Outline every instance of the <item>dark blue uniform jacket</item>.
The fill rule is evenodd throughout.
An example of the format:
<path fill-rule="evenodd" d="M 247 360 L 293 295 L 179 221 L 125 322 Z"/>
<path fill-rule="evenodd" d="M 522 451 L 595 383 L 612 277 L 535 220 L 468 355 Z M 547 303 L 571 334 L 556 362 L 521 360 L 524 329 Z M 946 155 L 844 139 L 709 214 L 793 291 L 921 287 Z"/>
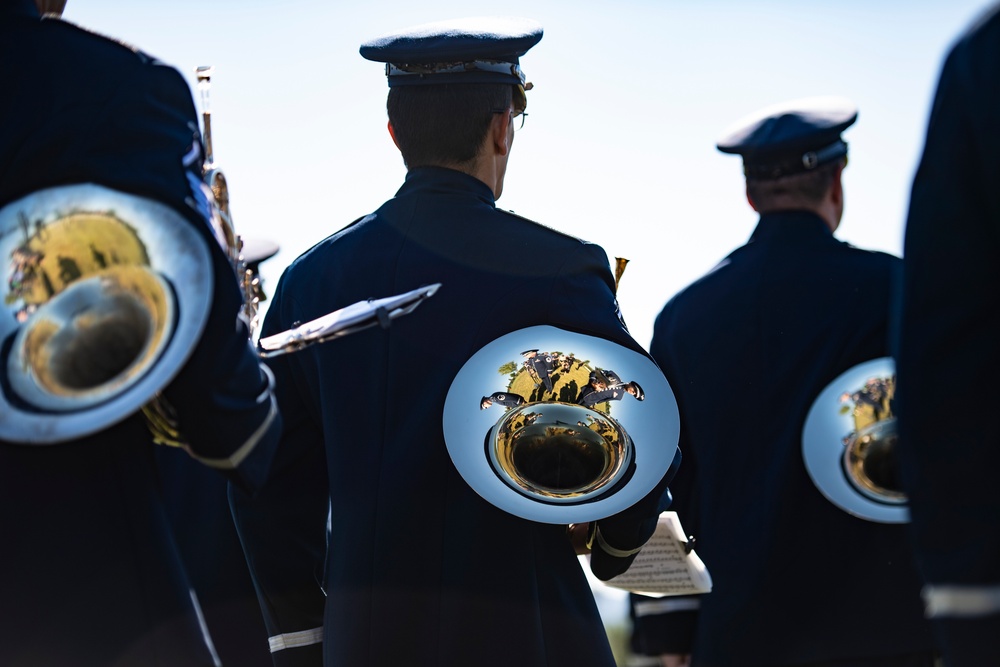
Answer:
<path fill-rule="evenodd" d="M 213 302 L 205 333 L 188 362 L 165 391 L 197 456 L 224 460 L 258 434 L 257 445 L 238 467 L 224 472 L 241 487 L 253 490 L 263 479 L 281 427 L 245 331 L 235 325 L 241 297 L 232 270 L 201 213 L 191 206 L 191 180 L 200 180 L 201 143 L 189 88 L 179 73 L 130 48 L 58 20 L 40 19 L 31 0 L 8 0 L 0 5 L 0 85 L 5 101 L 0 107 L 0 206 L 45 187 L 79 183 L 95 183 L 166 203 L 182 213 L 202 234 L 214 261 L 215 291 L 204 295 Z M 94 666 L 209 666 L 215 661 L 196 615 L 192 594 L 165 515 L 154 464 L 154 447 L 143 420 L 135 415 L 76 442 L 48 446 L 0 445 L 0 617 L 3 626 L 0 661 L 5 667 Z"/>
<path fill-rule="evenodd" d="M 442 288 L 413 314 L 394 321 L 388 330 L 371 330 L 274 360 L 279 399 L 286 425 L 273 480 L 254 501 L 236 497 L 236 516 L 262 596 L 273 642 L 286 647 L 275 654 L 280 665 L 321 664 L 331 666 L 386 667 L 404 664 L 462 667 L 614 666 L 614 661 L 589 587 L 563 526 L 530 522 L 502 512 L 477 495 L 453 467 L 444 443 L 442 417 L 446 392 L 464 362 L 486 343 L 519 328 L 547 324 L 601 337 L 641 352 L 619 320 L 607 256 L 602 249 L 496 208 L 492 191 L 478 179 L 446 168 L 412 169 L 396 196 L 375 212 L 318 244 L 294 262 L 282 276 L 264 325 L 264 336 L 366 298 L 386 296 L 440 281 Z M 651 533 L 667 479 L 643 502 L 601 523 L 603 537 L 620 550 L 640 546 Z M 607 574 L 624 566 L 595 554 L 595 567 Z M 328 505 L 331 509 L 329 551 L 324 554 Z"/>
<path fill-rule="evenodd" d="M 903 526 L 877 524 L 853 517 L 827 501 L 814 486 L 804 466 L 801 451 L 801 431 L 812 401 L 840 373 L 862 362 L 889 355 L 887 326 L 891 284 L 901 262 L 888 254 L 857 249 L 835 239 L 821 218 L 807 212 L 764 213 L 749 242 L 729 255 L 714 270 L 675 296 L 657 317 L 651 351 L 677 394 L 682 423 L 681 444 L 686 459 L 670 489 L 685 530 L 696 537 L 696 549 L 713 576 L 713 592 L 700 597 L 700 611 L 680 611 L 639 619 L 639 637 L 649 653 L 693 653 L 694 665 L 796 665 L 829 660 L 920 652 L 930 647 L 927 625 L 922 616 L 918 581 Z"/>
<path fill-rule="evenodd" d="M 963 586 L 974 592 L 1000 592 L 1000 496 L 995 479 L 1000 466 L 1000 423 L 997 419 L 1000 389 L 1000 201 L 998 156 L 1000 147 L 1000 6 L 994 6 L 957 42 L 944 64 L 930 117 L 923 155 L 914 180 L 906 230 L 903 304 L 898 357 L 900 432 L 904 442 L 904 482 L 912 498 L 913 526 L 921 572 L 932 589 L 942 586 Z M 949 666 L 960 667 L 1000 664 L 1000 608 L 994 607 L 965 616 L 937 619 Z"/>

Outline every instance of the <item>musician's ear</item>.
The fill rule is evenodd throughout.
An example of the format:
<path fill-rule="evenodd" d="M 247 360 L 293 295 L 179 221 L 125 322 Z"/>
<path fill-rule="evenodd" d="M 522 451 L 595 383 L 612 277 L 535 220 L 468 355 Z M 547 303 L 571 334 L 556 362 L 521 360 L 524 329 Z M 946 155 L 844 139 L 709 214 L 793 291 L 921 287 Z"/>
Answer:
<path fill-rule="evenodd" d="M 512 138 L 509 134 L 508 130 L 511 122 L 511 117 L 509 113 L 495 113 L 490 128 L 490 136 L 495 154 L 501 156 L 507 155 L 510 149 L 510 142 Z"/>
<path fill-rule="evenodd" d="M 395 131 L 390 120 L 387 124 L 387 128 L 390 135 L 393 141 L 397 148 L 401 150 L 399 143 L 395 135 Z"/>
<path fill-rule="evenodd" d="M 750 193 L 749 187 L 747 186 L 745 191 L 746 193 L 746 198 L 749 204 L 754 211 L 758 211 L 757 206 L 754 201 Z"/>

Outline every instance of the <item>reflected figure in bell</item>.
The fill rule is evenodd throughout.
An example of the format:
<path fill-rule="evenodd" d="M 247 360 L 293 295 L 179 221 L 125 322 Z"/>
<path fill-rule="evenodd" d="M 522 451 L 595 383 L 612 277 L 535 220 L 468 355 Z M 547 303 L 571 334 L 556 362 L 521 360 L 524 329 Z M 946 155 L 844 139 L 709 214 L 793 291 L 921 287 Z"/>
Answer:
<path fill-rule="evenodd" d="M 538 349 L 531 349 L 520 353 L 525 357 L 524 366 L 529 372 L 535 380 L 536 385 L 543 384 L 547 392 L 553 392 L 553 382 L 551 374 L 555 367 L 555 359 L 549 353 L 545 352 L 539 353 Z"/>
<path fill-rule="evenodd" d="M 584 363 L 582 360 L 577 359 L 573 353 L 559 353 L 556 358 L 556 363 L 560 372 L 567 373 L 573 370 L 574 363 L 580 368 Z"/>
<path fill-rule="evenodd" d="M 851 411 L 855 427 L 853 431 L 857 432 L 874 423 L 889 418 L 893 416 L 892 405 L 895 378 L 882 378 L 874 377 L 867 380 L 862 388 L 852 393 L 845 392 L 840 398 L 842 403 L 853 403 L 851 407 L 843 406 Z"/>
<path fill-rule="evenodd" d="M 480 408 L 487 409 L 495 404 L 503 406 L 507 408 L 516 407 L 522 405 L 526 402 L 524 398 L 517 394 L 502 392 L 495 392 L 489 396 L 485 396 L 481 399 Z"/>
<path fill-rule="evenodd" d="M 645 395 L 641 386 L 636 382 L 623 382 L 619 376 L 613 371 L 604 369 L 598 369 L 591 372 L 589 376 L 589 382 L 581 391 L 577 402 L 588 407 L 592 407 L 599 403 L 614 400 L 620 400 L 626 395 L 630 395 L 639 401 L 644 401 Z"/>
<path fill-rule="evenodd" d="M 33 289 L 33 285 L 40 277 L 40 266 L 43 258 L 43 254 L 23 245 L 14 250 L 11 255 L 7 281 L 11 307 L 16 304 L 15 317 L 19 322 L 24 322 L 37 309 L 37 305 L 29 300 L 29 296 Z M 48 292 L 51 296 L 51 288 Z"/>

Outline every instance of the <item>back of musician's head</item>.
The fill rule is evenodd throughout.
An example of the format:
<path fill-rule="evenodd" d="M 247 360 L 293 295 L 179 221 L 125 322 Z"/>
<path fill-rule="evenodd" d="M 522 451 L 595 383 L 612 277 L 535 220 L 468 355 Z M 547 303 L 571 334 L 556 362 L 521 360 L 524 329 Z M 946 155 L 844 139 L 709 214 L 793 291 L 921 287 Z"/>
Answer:
<path fill-rule="evenodd" d="M 398 86 L 390 89 L 387 102 L 388 117 L 393 129 L 394 137 L 408 169 L 425 166 L 461 166 L 471 163 L 480 151 L 495 113 L 509 108 L 513 98 L 513 86 L 502 84 L 453 84 L 410 86 Z"/>
<path fill-rule="evenodd" d="M 754 204 L 756 209 L 761 212 L 792 207 L 812 208 L 822 202 L 830 188 L 839 169 L 846 163 L 842 159 L 822 165 L 811 171 L 792 174 L 772 179 L 746 178 L 747 194 Z"/>

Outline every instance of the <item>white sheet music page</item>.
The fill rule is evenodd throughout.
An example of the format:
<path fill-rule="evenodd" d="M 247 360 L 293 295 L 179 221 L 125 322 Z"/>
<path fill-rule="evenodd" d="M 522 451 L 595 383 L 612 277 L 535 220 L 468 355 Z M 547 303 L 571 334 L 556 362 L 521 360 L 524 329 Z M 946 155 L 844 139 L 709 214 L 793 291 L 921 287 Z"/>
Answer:
<path fill-rule="evenodd" d="M 712 589 L 711 577 L 706 567 L 694 550 L 686 551 L 687 539 L 676 512 L 667 511 L 660 514 L 654 534 L 639 553 L 628 570 L 604 583 L 609 586 L 653 597 L 707 593 Z"/>

